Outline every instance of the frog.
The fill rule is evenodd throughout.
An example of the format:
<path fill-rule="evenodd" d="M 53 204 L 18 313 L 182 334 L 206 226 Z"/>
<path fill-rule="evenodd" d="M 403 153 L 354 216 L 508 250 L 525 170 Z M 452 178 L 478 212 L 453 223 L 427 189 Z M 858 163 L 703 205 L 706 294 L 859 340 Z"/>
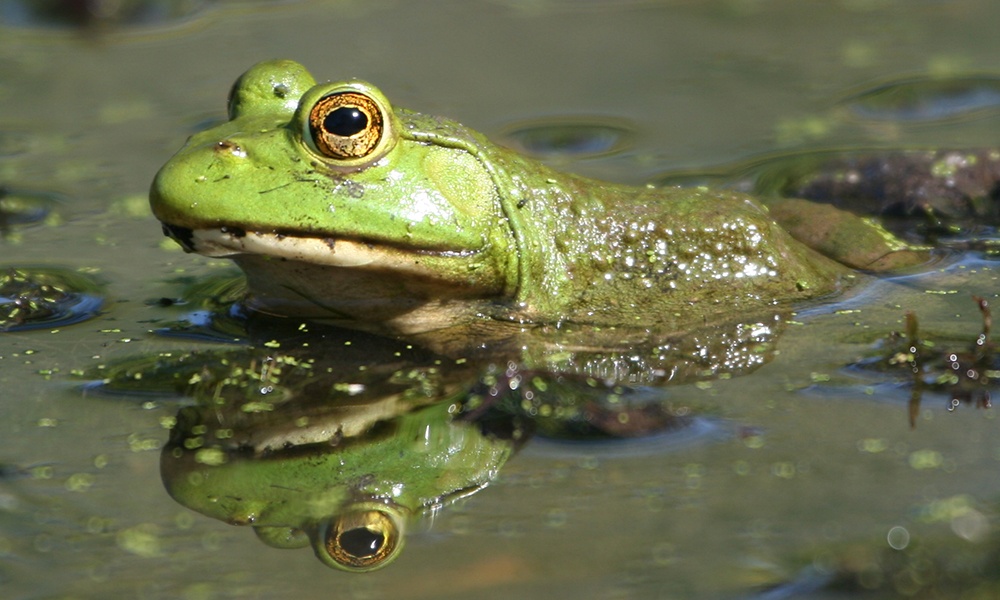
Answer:
<path fill-rule="evenodd" d="M 453 120 L 395 107 L 378 87 L 358 79 L 318 83 L 302 64 L 288 60 L 271 60 L 253 66 L 238 78 L 228 94 L 228 120 L 194 134 L 157 173 L 150 189 L 150 206 L 165 232 L 186 251 L 232 259 L 247 276 L 246 308 L 267 314 L 319 320 L 369 332 L 407 337 L 457 326 L 502 323 L 524 326 L 634 327 L 674 332 L 840 293 L 860 279 L 860 273 L 916 264 L 927 259 L 872 222 L 828 206 L 814 216 L 808 202 L 786 203 L 778 213 L 790 226 L 783 227 L 760 198 L 726 188 L 633 186 L 601 181 L 560 171 L 490 141 L 484 135 Z"/>

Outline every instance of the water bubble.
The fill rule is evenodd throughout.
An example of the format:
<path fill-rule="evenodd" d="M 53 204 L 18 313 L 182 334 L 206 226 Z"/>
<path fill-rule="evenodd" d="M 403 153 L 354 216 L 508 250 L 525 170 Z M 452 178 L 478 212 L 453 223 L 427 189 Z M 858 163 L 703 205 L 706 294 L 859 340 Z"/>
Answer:
<path fill-rule="evenodd" d="M 894 526 L 889 531 L 887 535 L 887 542 L 889 546 L 896 550 L 903 550 L 909 545 L 910 539 L 910 535 L 907 529 L 901 526 Z"/>

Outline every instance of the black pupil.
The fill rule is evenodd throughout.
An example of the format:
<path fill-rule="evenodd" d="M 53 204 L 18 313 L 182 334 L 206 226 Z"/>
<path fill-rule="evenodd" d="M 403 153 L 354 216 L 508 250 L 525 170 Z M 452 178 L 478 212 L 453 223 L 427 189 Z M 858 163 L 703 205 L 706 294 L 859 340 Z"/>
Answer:
<path fill-rule="evenodd" d="M 385 540 L 384 536 L 380 533 L 372 531 L 364 527 L 360 527 L 343 532 L 339 537 L 340 544 L 347 552 L 353 556 L 360 557 L 366 557 L 374 555 L 382 546 Z"/>
<path fill-rule="evenodd" d="M 368 119 L 367 115 L 356 107 L 343 106 L 337 108 L 329 113 L 323 121 L 323 126 L 327 132 L 335 135 L 347 137 L 354 135 L 366 129 L 368 125 Z"/>

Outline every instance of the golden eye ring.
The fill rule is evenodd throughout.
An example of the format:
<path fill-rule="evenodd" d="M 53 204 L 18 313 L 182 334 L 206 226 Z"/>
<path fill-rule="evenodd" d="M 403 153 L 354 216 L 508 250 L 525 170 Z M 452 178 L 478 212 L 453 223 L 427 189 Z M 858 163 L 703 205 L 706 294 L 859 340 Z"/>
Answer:
<path fill-rule="evenodd" d="M 319 99 L 312 107 L 309 113 L 308 122 L 309 133 L 316 148 L 326 157 L 338 160 L 353 160 L 366 158 L 377 149 L 385 133 L 385 120 L 380 106 L 372 97 L 357 91 L 342 91 L 329 94 Z"/>
<path fill-rule="evenodd" d="M 371 509 L 352 511 L 334 518 L 320 535 L 317 553 L 323 562 L 342 569 L 359 572 L 369 571 L 385 565 L 398 555 L 403 543 L 403 526 L 399 516 L 385 510 Z"/>

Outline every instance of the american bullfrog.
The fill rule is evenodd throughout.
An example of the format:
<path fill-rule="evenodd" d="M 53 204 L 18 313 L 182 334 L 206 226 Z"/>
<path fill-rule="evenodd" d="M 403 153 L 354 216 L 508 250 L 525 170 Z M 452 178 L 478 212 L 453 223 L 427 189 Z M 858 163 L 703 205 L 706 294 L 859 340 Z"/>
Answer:
<path fill-rule="evenodd" d="M 839 291 L 859 269 L 875 269 L 916 259 L 880 228 L 828 206 L 816 217 L 805 202 L 786 205 L 780 213 L 811 241 L 817 228 L 824 255 L 796 240 L 756 198 L 734 191 L 687 188 L 630 187 L 562 173 L 488 141 L 484 136 L 451 120 L 394 107 L 376 86 L 357 80 L 317 84 L 302 64 L 272 60 L 252 67 L 234 83 L 228 102 L 229 121 L 196 134 L 157 174 L 150 195 L 152 209 L 167 233 L 188 251 L 235 260 L 249 278 L 247 306 L 268 313 L 324 320 L 373 332 L 409 335 L 474 321 L 647 327 L 677 331 Z"/>

